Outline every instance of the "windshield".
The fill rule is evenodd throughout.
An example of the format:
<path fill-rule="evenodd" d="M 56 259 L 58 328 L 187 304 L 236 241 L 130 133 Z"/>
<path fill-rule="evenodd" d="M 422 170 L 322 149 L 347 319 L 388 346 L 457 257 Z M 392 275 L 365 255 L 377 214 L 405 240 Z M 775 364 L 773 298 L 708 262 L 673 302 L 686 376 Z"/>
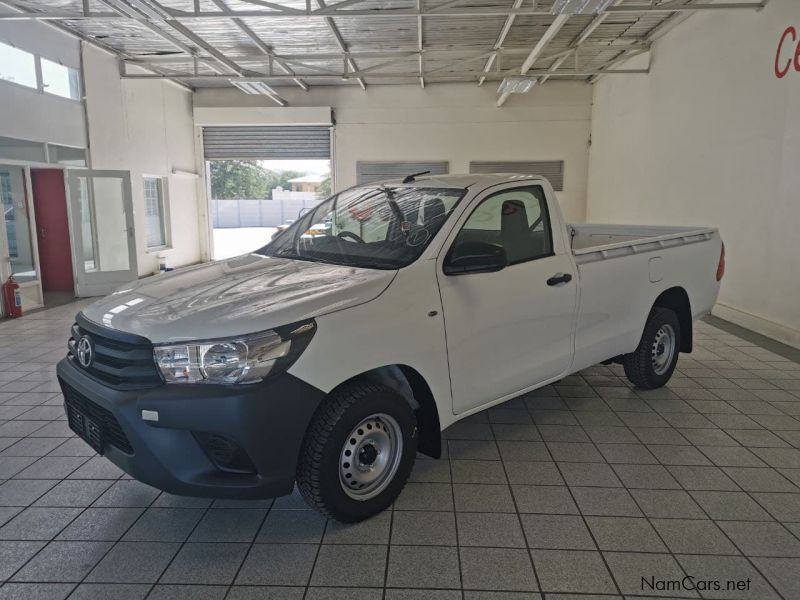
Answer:
<path fill-rule="evenodd" d="M 438 231 L 466 190 L 455 188 L 438 188 L 370 186 L 352 188 L 333 196 L 297 219 L 290 227 L 276 235 L 271 243 L 256 252 L 262 255 L 332 263 L 359 267 L 393 269 L 404 267 L 418 258 Z"/>

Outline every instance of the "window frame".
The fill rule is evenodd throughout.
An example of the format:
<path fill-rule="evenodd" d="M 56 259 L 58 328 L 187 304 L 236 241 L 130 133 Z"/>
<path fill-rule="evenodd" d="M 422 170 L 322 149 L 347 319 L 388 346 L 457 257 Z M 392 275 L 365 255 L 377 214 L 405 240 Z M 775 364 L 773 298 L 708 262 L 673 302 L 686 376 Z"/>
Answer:
<path fill-rule="evenodd" d="M 533 193 L 543 208 L 542 215 L 544 215 L 543 222 L 546 221 L 550 252 L 514 262 L 510 262 L 505 266 L 508 268 L 546 258 L 551 257 L 555 255 L 555 249 L 552 224 L 546 191 L 544 187 L 540 182 L 519 186 L 509 187 L 492 192 L 480 199 L 472 208 L 467 215 L 455 229 L 452 241 L 444 255 L 442 263 L 442 270 L 448 264 L 453 251 L 457 242 L 459 235 L 471 218 L 476 210 L 486 202 L 497 196 L 505 193 L 522 191 L 533 188 L 538 188 L 541 192 L 541 196 Z"/>
<path fill-rule="evenodd" d="M 14 49 L 25 53 L 33 57 L 35 78 L 35 85 L 32 86 L 21 83 L 0 78 L 0 84 L 7 84 L 21 88 L 21 89 L 30 90 L 53 97 L 59 98 L 63 100 L 79 103 L 83 101 L 83 85 L 82 72 L 81 68 L 67 65 L 58 60 L 46 57 L 26 49 L 20 47 L 16 44 L 1 38 L 0 43 Z M 63 67 L 76 73 L 77 93 L 77 97 L 67 96 L 48 91 L 45 85 L 44 81 L 42 65 L 43 60 Z"/>
<path fill-rule="evenodd" d="M 170 207 L 168 193 L 168 178 L 162 176 L 156 175 L 142 174 L 142 193 L 144 222 L 145 245 L 147 253 L 155 253 L 172 248 L 171 222 L 170 215 Z M 163 243 L 159 245 L 149 246 L 148 235 L 147 193 L 146 190 L 148 181 L 155 181 L 159 192 L 158 196 L 160 211 L 160 222 L 163 239 Z"/>

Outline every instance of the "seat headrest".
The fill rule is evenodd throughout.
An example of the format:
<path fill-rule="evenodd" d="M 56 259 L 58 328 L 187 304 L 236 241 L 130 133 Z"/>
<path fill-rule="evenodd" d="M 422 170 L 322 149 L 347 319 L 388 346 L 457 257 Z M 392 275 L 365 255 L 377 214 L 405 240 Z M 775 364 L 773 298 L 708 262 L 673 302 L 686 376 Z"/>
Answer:
<path fill-rule="evenodd" d="M 422 212 L 423 225 L 427 225 L 434 221 L 442 218 L 446 215 L 446 211 L 444 203 L 440 198 L 433 198 L 425 201 Z"/>
<path fill-rule="evenodd" d="M 519 200 L 507 200 L 503 202 L 501 209 L 501 230 L 506 233 L 528 231 L 528 223 L 527 212 L 524 203 Z"/>

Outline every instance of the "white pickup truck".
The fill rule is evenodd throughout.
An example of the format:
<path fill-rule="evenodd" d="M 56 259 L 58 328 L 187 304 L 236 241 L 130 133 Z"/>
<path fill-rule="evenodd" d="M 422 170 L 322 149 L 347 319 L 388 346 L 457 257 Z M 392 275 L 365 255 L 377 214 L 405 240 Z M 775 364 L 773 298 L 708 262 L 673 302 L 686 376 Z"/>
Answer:
<path fill-rule="evenodd" d="M 542 177 L 515 175 L 468 175 L 413 178 L 351 188 L 324 201 L 259 250 L 236 258 L 191 267 L 139 281 L 87 307 L 76 317 L 67 357 L 57 365 L 70 426 L 97 451 L 140 480 L 176 494 L 257 499 L 290 493 L 295 482 L 310 505 L 341 521 L 359 521 L 387 508 L 402 490 L 418 452 L 439 457 L 442 430 L 462 418 L 602 361 L 621 362 L 630 381 L 641 388 L 661 387 L 669 380 L 680 352 L 691 352 L 693 320 L 712 310 L 724 269 L 724 249 L 718 232 L 711 228 L 566 225 L 550 185 Z M 320 222 L 331 223 L 324 236 L 306 236 L 307 229 Z"/>

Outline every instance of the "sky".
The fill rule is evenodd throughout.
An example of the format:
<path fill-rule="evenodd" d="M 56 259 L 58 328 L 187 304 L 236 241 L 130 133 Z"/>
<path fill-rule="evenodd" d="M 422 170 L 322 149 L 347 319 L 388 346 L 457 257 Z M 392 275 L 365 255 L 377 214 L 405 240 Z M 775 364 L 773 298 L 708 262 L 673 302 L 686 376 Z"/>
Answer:
<path fill-rule="evenodd" d="M 299 171 L 305 174 L 324 174 L 330 172 L 330 164 L 329 160 L 263 160 L 259 163 L 264 167 L 271 170 L 288 170 Z"/>

